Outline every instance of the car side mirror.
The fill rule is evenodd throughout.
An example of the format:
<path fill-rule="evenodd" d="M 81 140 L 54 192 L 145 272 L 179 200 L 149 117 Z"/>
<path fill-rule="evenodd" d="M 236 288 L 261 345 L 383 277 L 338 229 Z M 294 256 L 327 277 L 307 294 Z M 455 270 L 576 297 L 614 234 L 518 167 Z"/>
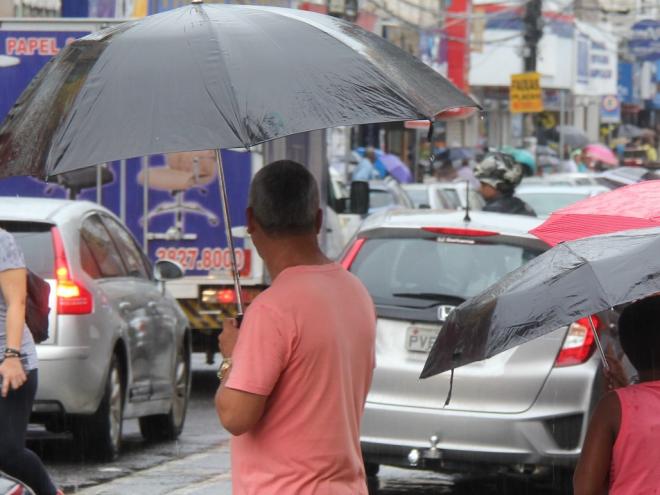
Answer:
<path fill-rule="evenodd" d="M 370 200 L 369 195 L 369 185 L 367 181 L 351 181 L 350 196 L 350 211 L 354 214 L 364 215 L 368 213 Z"/>
<path fill-rule="evenodd" d="M 184 270 L 182 266 L 177 262 L 170 260 L 163 260 L 165 259 L 156 261 L 154 268 L 154 277 L 156 281 L 161 282 L 166 280 L 170 280 L 182 278 L 184 275 Z"/>

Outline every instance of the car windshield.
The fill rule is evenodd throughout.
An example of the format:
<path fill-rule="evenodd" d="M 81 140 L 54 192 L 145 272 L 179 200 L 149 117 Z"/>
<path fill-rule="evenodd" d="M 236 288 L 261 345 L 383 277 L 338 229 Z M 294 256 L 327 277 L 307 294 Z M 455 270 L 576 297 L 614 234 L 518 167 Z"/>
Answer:
<path fill-rule="evenodd" d="M 424 309 L 444 296 L 463 300 L 475 295 L 499 280 L 503 276 L 540 253 L 519 246 L 463 240 L 408 238 L 368 239 L 351 266 L 351 271 L 364 283 L 376 304 Z"/>
<path fill-rule="evenodd" d="M 369 199 L 370 201 L 369 205 L 371 209 L 374 209 L 386 207 L 396 204 L 392 195 L 388 190 L 371 189 L 369 193 Z"/>
<path fill-rule="evenodd" d="M 583 193 L 565 193 L 543 192 L 518 192 L 517 195 L 521 199 L 529 204 L 539 216 L 545 216 L 549 215 L 554 211 L 586 198 L 590 195 Z"/>

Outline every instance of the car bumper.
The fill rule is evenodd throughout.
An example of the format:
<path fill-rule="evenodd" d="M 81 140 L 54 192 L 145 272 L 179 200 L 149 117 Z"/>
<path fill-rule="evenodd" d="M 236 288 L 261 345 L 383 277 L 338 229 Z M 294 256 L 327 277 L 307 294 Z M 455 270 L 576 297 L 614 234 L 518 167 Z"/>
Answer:
<path fill-rule="evenodd" d="M 97 410 L 104 388 L 105 373 L 107 369 L 107 362 L 101 362 L 90 354 L 90 348 L 81 346 L 44 346 L 37 346 L 39 377 L 39 385 L 32 412 L 39 414 L 92 414 Z"/>
<path fill-rule="evenodd" d="M 573 466 L 578 459 L 590 411 L 593 406 L 593 390 L 600 390 L 601 384 L 595 383 L 599 362 L 593 358 L 583 365 L 553 369 L 533 405 L 525 411 L 514 414 L 490 413 L 387 405 L 367 402 L 363 419 L 361 441 L 366 462 L 433 469 L 445 467 L 455 463 L 479 463 L 495 465 Z M 430 436 L 437 436 L 437 451 L 431 449 Z"/>

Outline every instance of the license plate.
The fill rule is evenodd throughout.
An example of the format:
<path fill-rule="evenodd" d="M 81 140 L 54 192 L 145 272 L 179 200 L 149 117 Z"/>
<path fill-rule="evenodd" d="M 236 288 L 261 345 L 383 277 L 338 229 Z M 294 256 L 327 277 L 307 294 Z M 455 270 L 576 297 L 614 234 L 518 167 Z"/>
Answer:
<path fill-rule="evenodd" d="M 438 327 L 429 328 L 414 326 L 412 326 L 407 329 L 406 336 L 406 350 L 413 352 L 419 352 L 428 353 L 432 347 L 438 335 L 440 328 Z"/>

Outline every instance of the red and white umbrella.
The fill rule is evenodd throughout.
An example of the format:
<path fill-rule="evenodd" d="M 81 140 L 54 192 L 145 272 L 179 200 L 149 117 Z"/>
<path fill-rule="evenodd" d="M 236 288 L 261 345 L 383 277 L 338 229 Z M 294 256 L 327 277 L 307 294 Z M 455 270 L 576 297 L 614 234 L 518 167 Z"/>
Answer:
<path fill-rule="evenodd" d="M 618 160 L 616 156 L 611 149 L 604 145 L 600 144 L 590 144 L 583 149 L 583 153 L 587 156 L 593 159 L 601 162 L 608 165 L 618 165 Z"/>

